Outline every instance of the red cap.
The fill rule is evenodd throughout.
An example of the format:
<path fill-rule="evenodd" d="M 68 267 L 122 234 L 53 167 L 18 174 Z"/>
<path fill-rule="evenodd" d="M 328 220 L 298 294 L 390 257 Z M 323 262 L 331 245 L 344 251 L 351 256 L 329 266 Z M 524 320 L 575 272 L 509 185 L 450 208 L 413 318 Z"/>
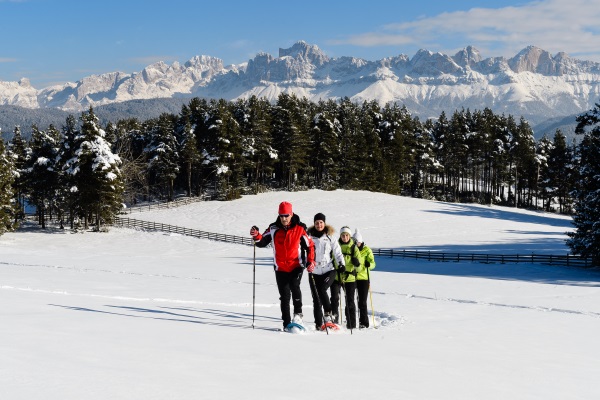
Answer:
<path fill-rule="evenodd" d="M 281 215 L 289 214 L 289 215 L 293 214 L 292 209 L 292 204 L 288 202 L 285 201 L 281 203 L 280 202 L 278 214 L 279 213 Z"/>

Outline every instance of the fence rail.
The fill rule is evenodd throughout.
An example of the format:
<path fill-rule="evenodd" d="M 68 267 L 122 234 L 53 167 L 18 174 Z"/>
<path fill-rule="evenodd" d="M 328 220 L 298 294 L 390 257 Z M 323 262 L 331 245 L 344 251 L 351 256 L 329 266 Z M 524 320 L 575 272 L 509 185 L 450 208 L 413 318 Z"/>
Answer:
<path fill-rule="evenodd" d="M 396 257 L 445 262 L 458 262 L 463 261 L 485 263 L 499 263 L 503 264 L 510 263 L 530 263 L 554 265 L 566 266 L 591 267 L 593 264 L 591 258 L 585 258 L 573 255 L 561 255 L 539 254 L 522 255 L 518 254 L 511 255 L 501 254 L 465 253 L 451 253 L 432 251 L 427 251 L 378 248 L 380 249 L 372 249 L 375 255 L 389 257 Z"/>
<path fill-rule="evenodd" d="M 418 259 L 422 260 L 444 262 L 458 262 L 462 261 L 484 263 L 498 263 L 502 264 L 513 263 L 530 263 L 563 266 L 593 267 L 592 259 L 571 255 L 553 255 L 545 254 L 515 255 L 470 253 L 452 253 L 432 251 L 380 248 L 373 248 L 373 254 L 382 257 Z M 166 224 L 119 217 L 115 217 L 113 225 L 134 228 L 138 228 L 179 234 L 218 241 L 253 246 L 253 240 L 247 237 L 208 232 Z"/>
<path fill-rule="evenodd" d="M 129 218 L 115 217 L 113 221 L 113 225 L 118 226 L 137 228 L 180 234 L 200 238 L 208 239 L 217 241 L 253 246 L 252 238 L 246 237 L 209 232 L 187 228 L 160 223 L 139 220 Z"/>
<path fill-rule="evenodd" d="M 135 212 L 139 212 L 148 211 L 156 209 L 161 209 L 178 207 L 183 205 L 206 201 L 210 197 L 204 196 L 199 196 L 195 197 L 184 197 L 170 201 L 162 201 L 144 204 L 139 204 L 128 207 L 124 212 L 128 214 Z"/>

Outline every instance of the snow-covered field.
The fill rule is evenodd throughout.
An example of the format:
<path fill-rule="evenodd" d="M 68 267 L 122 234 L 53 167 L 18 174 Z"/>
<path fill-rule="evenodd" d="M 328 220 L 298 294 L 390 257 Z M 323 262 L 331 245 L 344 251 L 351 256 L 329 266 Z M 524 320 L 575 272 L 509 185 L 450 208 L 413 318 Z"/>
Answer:
<path fill-rule="evenodd" d="M 252 328 L 253 278 L 253 247 L 214 242 L 178 235 L 113 228 L 109 233 L 73 233 L 51 229 L 45 232 L 31 226 L 0 237 L 0 400 L 142 399 L 301 399 L 331 397 L 346 399 L 600 399 L 600 386 L 595 382 L 600 374 L 600 272 L 526 264 L 433 263 L 380 257 L 372 274 L 373 306 L 378 329 L 292 335 L 278 331 L 281 323 L 270 249 L 256 249 L 256 327 Z M 303 221 L 310 225 L 315 212 L 323 212 L 337 231 L 344 225 L 360 228 L 366 243 L 373 247 L 512 253 L 566 253 L 564 232 L 572 228 L 568 217 L 503 208 L 443 203 L 366 192 L 316 191 L 293 193 L 269 193 L 229 202 L 206 202 L 165 210 L 130 214 L 132 218 L 244 236 L 254 223 L 263 229 L 276 218 L 277 206 L 283 200 L 291 201 Z M 312 304 L 306 276 L 303 280 L 305 322 L 312 327 Z"/>

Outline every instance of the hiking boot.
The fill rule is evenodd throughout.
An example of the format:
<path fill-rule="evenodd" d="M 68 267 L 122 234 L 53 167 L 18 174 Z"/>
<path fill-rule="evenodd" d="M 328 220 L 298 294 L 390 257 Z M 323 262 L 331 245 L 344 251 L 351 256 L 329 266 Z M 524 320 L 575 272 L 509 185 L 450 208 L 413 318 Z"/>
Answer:
<path fill-rule="evenodd" d="M 296 313 L 298 314 L 294 314 L 294 316 L 292 322 L 299 324 L 302 324 L 303 322 L 303 314 L 301 313 Z"/>
<path fill-rule="evenodd" d="M 327 323 L 331 323 L 333 320 L 333 318 L 331 314 L 330 313 L 326 313 L 324 316 L 324 322 Z"/>
<path fill-rule="evenodd" d="M 332 322 L 336 323 L 334 324 L 339 324 L 339 315 L 337 314 L 333 314 L 332 318 Z"/>

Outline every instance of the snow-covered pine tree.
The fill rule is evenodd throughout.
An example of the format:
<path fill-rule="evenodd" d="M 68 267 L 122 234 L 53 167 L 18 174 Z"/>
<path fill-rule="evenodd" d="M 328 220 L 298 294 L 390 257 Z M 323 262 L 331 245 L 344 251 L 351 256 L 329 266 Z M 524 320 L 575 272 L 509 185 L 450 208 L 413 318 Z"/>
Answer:
<path fill-rule="evenodd" d="M 66 162 L 64 168 L 66 173 L 72 176 L 74 185 L 70 190 L 78 194 L 75 207 L 83 219 L 86 230 L 89 222 L 95 218 L 96 230 L 100 230 L 102 221 L 111 221 L 122 207 L 123 182 L 119 168 L 120 158 L 112 153 L 110 145 L 104 138 L 105 132 L 99 127 L 98 120 L 90 106 L 89 111 L 81 114 L 81 129 L 75 140 L 75 147 L 74 156 Z"/>
<path fill-rule="evenodd" d="M 16 126 L 13 132 L 13 137 L 9 142 L 7 148 L 8 154 L 14 165 L 15 178 L 14 180 L 13 187 L 15 191 L 15 195 L 17 211 L 15 215 L 16 219 L 23 216 L 25 211 L 25 167 L 28 157 L 27 149 L 28 149 L 26 141 L 22 138 L 20 126 Z"/>
<path fill-rule="evenodd" d="M 66 172 L 67 168 L 66 163 L 75 156 L 76 147 L 76 138 L 79 134 L 75 117 L 70 115 L 65 119 L 65 124 L 62 129 L 62 139 L 58 150 L 57 163 L 56 168 L 61 171 L 59 178 L 59 190 L 57 202 L 59 207 L 63 213 L 68 213 L 68 218 L 72 230 L 74 226 L 75 206 L 77 202 L 78 192 L 72 189 L 76 187 L 76 183 L 75 176 Z"/>
<path fill-rule="evenodd" d="M 201 156 L 198 150 L 196 137 L 191 122 L 191 114 L 189 108 L 184 105 L 181 113 L 178 119 L 175 130 L 176 137 L 179 143 L 180 161 L 185 172 L 186 176 L 186 186 L 187 196 L 192 196 L 193 186 L 193 176 L 197 174 L 198 166 L 201 161 Z"/>
<path fill-rule="evenodd" d="M 276 103 L 272 109 L 272 122 L 271 131 L 273 139 L 273 146 L 278 154 L 278 158 L 275 165 L 276 178 L 279 180 L 279 184 L 290 190 L 297 185 L 301 170 L 306 167 L 310 148 L 308 147 L 309 137 L 310 121 L 306 121 L 308 104 L 298 99 L 294 94 L 290 95 L 284 93 L 280 94 Z"/>
<path fill-rule="evenodd" d="M 313 171 L 313 177 L 312 182 L 315 187 L 330 190 L 337 188 L 338 174 L 338 168 L 341 166 L 336 162 L 339 157 L 339 141 L 341 125 L 337 117 L 338 108 L 336 103 L 332 99 L 325 101 L 319 101 L 317 113 L 313 118 L 311 132 L 311 140 L 310 147 L 314 150 L 309 153 L 309 158 Z"/>
<path fill-rule="evenodd" d="M 364 190 L 379 191 L 383 190 L 384 185 L 381 178 L 384 174 L 385 162 L 383 158 L 380 134 L 382 115 L 378 102 L 370 103 L 364 102 L 364 108 L 360 109 L 359 120 L 359 130 L 361 142 L 360 158 L 361 180 Z"/>
<path fill-rule="evenodd" d="M 26 190 L 30 203 L 35 206 L 42 229 L 46 229 L 46 218 L 54 199 L 54 195 L 59 183 L 58 178 L 59 175 L 56 169 L 56 162 L 58 150 L 55 138 L 47 132 L 39 129 L 36 125 L 33 125 L 31 139 L 29 143 L 30 155 L 26 165 Z"/>
<path fill-rule="evenodd" d="M 578 124 L 575 133 L 582 134 L 583 138 L 578 147 L 580 160 L 579 176 L 574 193 L 575 203 L 575 214 L 572 220 L 576 230 L 567 234 L 570 238 L 566 241 L 573 253 L 586 257 L 591 257 L 595 266 L 600 265 L 600 103 L 597 103 L 593 109 L 588 112 L 577 117 Z"/>
<path fill-rule="evenodd" d="M 16 226 L 15 211 L 16 211 L 13 186 L 12 187 L 16 173 L 13 162 L 13 158 L 8 153 L 5 148 L 4 141 L 0 138 L 0 235 L 8 231 L 12 231 Z"/>
<path fill-rule="evenodd" d="M 216 194 L 220 200 L 232 200 L 240 197 L 240 189 L 243 183 L 243 178 L 244 160 L 242 156 L 242 143 L 240 130 L 240 126 L 233 114 L 229 103 L 224 100 L 219 100 L 215 105 L 209 130 L 212 146 L 209 151 L 212 156 L 212 165 L 214 173 L 214 178 Z"/>
<path fill-rule="evenodd" d="M 153 178 L 161 188 L 166 188 L 168 202 L 174 199 L 174 181 L 179 171 L 179 161 L 178 144 L 175 135 L 175 118 L 172 114 L 163 113 L 159 118 L 147 122 L 148 126 L 149 142 L 145 150 L 148 160 L 148 170 Z"/>
<path fill-rule="evenodd" d="M 242 136 L 242 154 L 245 160 L 244 164 L 247 176 L 246 184 L 251 186 L 255 194 L 260 193 L 271 178 L 274 163 L 277 158 L 277 153 L 272 145 L 272 140 L 270 132 L 270 120 L 271 106 L 269 102 L 266 98 L 259 98 L 253 95 L 246 101 L 240 100 L 235 103 L 234 108 L 234 115 L 240 126 L 240 132 Z"/>
<path fill-rule="evenodd" d="M 565 135 L 558 129 L 554 136 L 552 149 L 549 154 L 548 165 L 548 174 L 552 187 L 556 188 L 554 192 L 559 204 L 559 213 L 569 212 L 572 208 L 572 198 L 570 192 L 575 185 L 575 181 L 578 174 L 574 162 L 574 147 L 567 144 Z"/>

